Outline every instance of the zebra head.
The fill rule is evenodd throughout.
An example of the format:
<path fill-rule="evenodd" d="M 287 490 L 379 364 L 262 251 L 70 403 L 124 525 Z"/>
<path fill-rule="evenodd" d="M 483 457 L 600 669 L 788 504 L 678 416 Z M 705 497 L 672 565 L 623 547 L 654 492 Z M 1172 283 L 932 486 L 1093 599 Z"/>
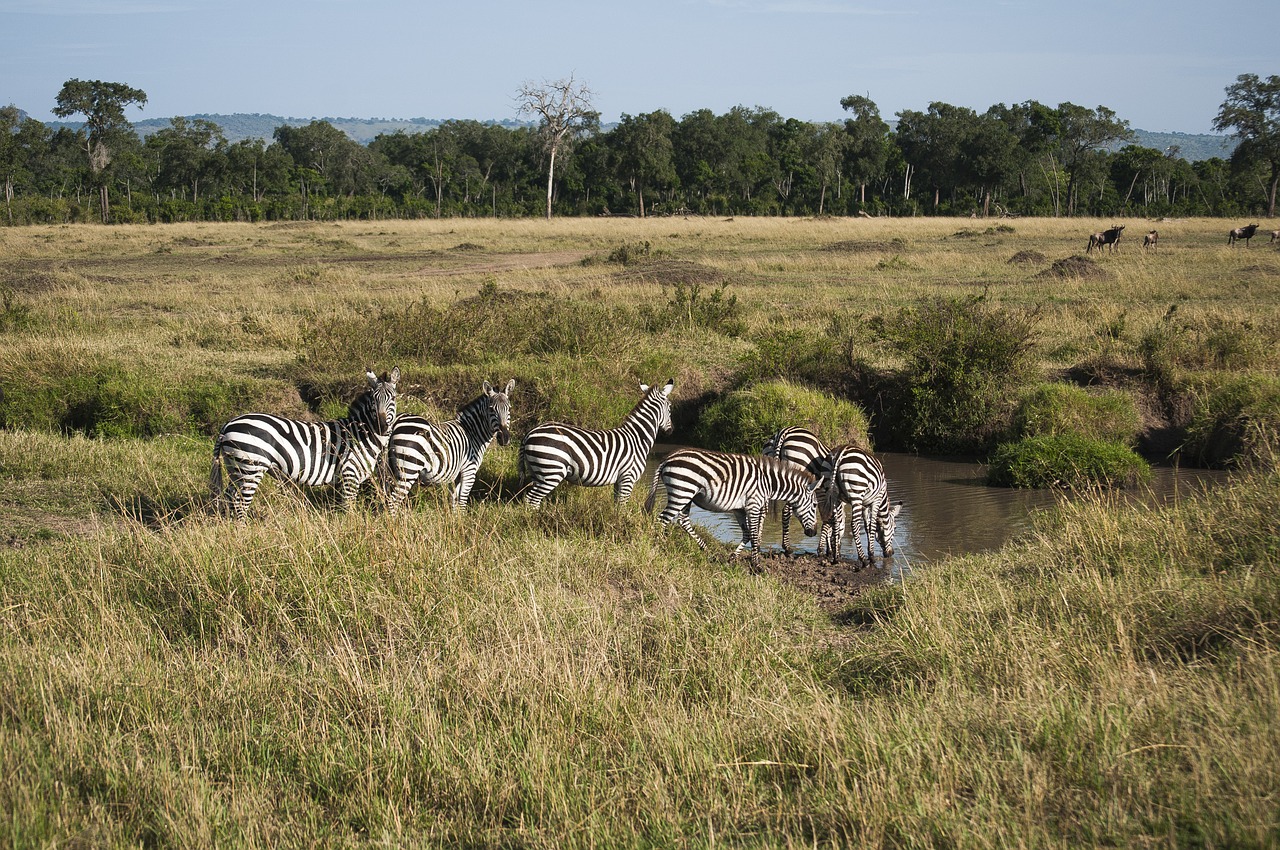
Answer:
<path fill-rule="evenodd" d="M 483 382 L 483 390 L 489 400 L 488 414 L 491 433 L 496 434 L 498 445 L 507 446 L 510 442 L 511 437 L 510 428 L 510 411 L 509 396 L 515 387 L 515 381 L 511 378 L 501 392 L 495 390 L 487 380 Z"/>
<path fill-rule="evenodd" d="M 389 374 L 385 374 L 380 378 L 372 369 L 366 370 L 367 391 L 352 403 L 349 415 L 354 418 L 362 414 L 369 419 L 372 426 L 380 437 L 389 435 L 396 415 L 396 385 L 401 377 L 398 365 Z"/>
<path fill-rule="evenodd" d="M 662 388 L 651 393 L 651 387 L 645 383 L 640 384 L 641 391 L 645 394 L 645 399 L 654 398 L 659 403 L 657 412 L 659 416 L 658 427 L 661 433 L 669 435 L 674 431 L 671 418 L 670 395 L 674 387 L 674 381 L 672 377 Z"/>
<path fill-rule="evenodd" d="M 894 551 L 893 546 L 893 540 L 896 528 L 896 519 L 904 504 L 900 501 L 889 506 L 887 494 L 880 507 L 881 513 L 878 525 L 878 539 L 885 557 L 892 557 Z"/>

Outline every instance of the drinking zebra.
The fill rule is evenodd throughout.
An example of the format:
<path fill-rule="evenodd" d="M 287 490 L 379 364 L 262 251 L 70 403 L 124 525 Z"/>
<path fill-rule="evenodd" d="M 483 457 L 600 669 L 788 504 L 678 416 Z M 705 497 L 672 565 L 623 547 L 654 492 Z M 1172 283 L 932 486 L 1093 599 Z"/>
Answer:
<path fill-rule="evenodd" d="M 828 459 L 831 480 L 825 514 L 832 516 L 835 529 L 833 536 L 834 542 L 830 553 L 833 562 L 840 560 L 840 544 L 844 531 L 844 515 L 841 509 L 846 502 L 852 509 L 854 538 L 860 567 L 874 563 L 873 541 L 878 541 L 886 558 L 892 556 L 896 519 L 902 507 L 902 502 L 890 505 L 886 477 L 879 461 L 870 454 L 856 446 L 846 445 L 835 450 Z M 863 533 L 867 536 L 867 549 L 865 557 L 863 550 Z"/>
<path fill-rule="evenodd" d="M 641 384 L 642 398 L 618 427 L 606 430 L 587 429 L 559 422 L 543 423 L 530 430 L 521 443 L 519 459 L 521 485 L 532 480 L 524 499 L 529 506 L 538 507 L 550 492 L 564 480 L 588 486 L 614 485 L 615 502 L 625 502 L 641 475 L 659 430 L 668 435 L 673 431 L 670 414 L 670 395 L 675 384 L 672 378 L 662 388 Z"/>
<path fill-rule="evenodd" d="M 1247 247 L 1249 247 L 1249 241 L 1255 234 L 1260 225 L 1255 223 L 1230 230 L 1228 235 L 1229 239 L 1228 246 L 1233 246 L 1237 240 L 1241 240 L 1245 241 Z"/>
<path fill-rule="evenodd" d="M 229 420 L 223 427 L 215 443 L 209 484 L 215 503 L 223 494 L 223 464 L 228 474 L 228 492 L 235 519 L 243 521 L 265 473 L 313 487 L 338 482 L 342 509 L 349 512 L 360 485 L 368 480 L 389 437 L 396 410 L 396 385 L 401 374 L 398 367 L 380 378 L 371 370 L 366 373 L 367 389 L 350 404 L 346 418 L 321 422 L 304 422 L 261 413 L 247 413 Z"/>
<path fill-rule="evenodd" d="M 822 480 L 816 496 L 820 504 L 826 500 L 826 479 L 830 474 L 829 457 L 832 451 L 816 434 L 802 427 L 790 426 L 779 430 L 766 441 L 762 452 L 764 456 L 776 458 L 793 463 Z M 781 508 L 781 543 L 784 553 L 790 553 L 789 532 L 792 509 L 785 501 Z M 822 522 L 818 545 L 818 555 L 830 550 L 834 527 L 828 520 Z M 845 507 L 841 504 L 838 511 L 843 515 Z"/>
<path fill-rule="evenodd" d="M 696 449 L 679 449 L 667 456 L 656 469 L 644 507 L 645 512 L 652 512 L 659 483 L 663 484 L 667 499 L 659 519 L 668 526 L 673 520 L 705 549 L 707 545 L 692 526 L 689 516 L 691 504 L 712 511 L 732 513 L 743 533 L 735 554 L 750 546 L 752 568 L 758 571 L 760 564 L 760 538 L 765 512 L 772 501 L 784 501 L 794 509 L 803 524 L 806 535 L 817 534 L 819 504 L 814 493 L 821 480 L 792 463 L 770 457 L 735 454 Z"/>
<path fill-rule="evenodd" d="M 516 385 L 513 379 L 499 392 L 486 380 L 482 385 L 482 394 L 458 411 L 456 419 L 436 424 L 421 416 L 407 415 L 396 418 L 384 458 L 383 470 L 388 492 L 387 509 L 394 514 L 416 484 L 444 484 L 451 489 L 451 503 L 456 509 L 465 510 L 486 449 L 495 438 L 501 447 L 510 443 L 510 395 Z"/>

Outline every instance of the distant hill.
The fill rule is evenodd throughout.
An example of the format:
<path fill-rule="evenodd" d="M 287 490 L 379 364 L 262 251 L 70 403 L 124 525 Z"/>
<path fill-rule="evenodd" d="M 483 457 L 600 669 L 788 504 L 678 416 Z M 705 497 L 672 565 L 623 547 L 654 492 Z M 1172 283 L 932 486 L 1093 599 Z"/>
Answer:
<path fill-rule="evenodd" d="M 185 116 L 188 120 L 203 119 L 218 124 L 229 142 L 234 142 L 248 138 L 259 138 L 270 141 L 278 126 L 304 126 L 316 120 L 326 121 L 359 143 L 366 144 L 379 135 L 402 131 L 408 133 L 423 132 L 440 125 L 445 119 L 412 118 L 408 119 L 374 118 L 301 118 L 253 113 L 201 114 Z M 1236 144 L 1232 137 L 1210 134 L 1191 134 L 1135 130 L 1134 144 L 1163 151 L 1176 147 L 1179 156 L 1191 162 L 1217 157 L 1228 158 Z M 170 126 L 170 119 L 156 119 L 135 122 L 136 131 L 144 137 L 156 131 Z M 482 122 L 512 128 L 529 126 L 528 122 L 508 120 Z M 82 125 L 77 122 L 50 122 L 50 126 L 78 128 Z"/>

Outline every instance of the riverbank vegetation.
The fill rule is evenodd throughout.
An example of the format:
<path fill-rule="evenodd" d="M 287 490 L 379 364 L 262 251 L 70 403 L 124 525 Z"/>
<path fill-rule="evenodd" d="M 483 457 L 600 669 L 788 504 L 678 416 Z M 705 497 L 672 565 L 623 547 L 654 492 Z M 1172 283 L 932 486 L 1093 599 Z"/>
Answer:
<path fill-rule="evenodd" d="M 1280 367 L 1280 254 L 1268 246 L 1227 248 L 1221 220 L 1161 221 L 1160 253 L 1083 254 L 1094 221 L 1025 220 L 974 238 L 942 220 L 685 219 L 26 227 L 0 230 L 6 264 L 0 284 L 0 765 L 5 844 L 444 843 L 523 845 L 1127 845 L 1150 843 L 1265 846 L 1274 842 L 1280 710 L 1275 377 Z M 433 489 L 389 519 L 368 493 L 359 512 L 338 514 L 331 493 L 266 484 L 245 527 L 212 517 L 205 497 L 213 433 L 228 416 L 251 408 L 302 417 L 339 416 L 370 368 L 403 370 L 401 410 L 445 417 L 490 382 L 515 378 L 513 432 L 549 417 L 612 426 L 634 405 L 639 385 L 675 377 L 675 443 L 697 442 L 704 411 L 761 411 L 730 398 L 782 399 L 798 412 L 824 397 L 880 451 L 908 449 L 922 433 L 903 413 L 965 403 L 966 443 L 982 453 L 1016 440 L 1075 434 L 1134 446 L 1151 461 L 1218 462 L 1240 467 L 1226 486 L 1144 508 L 1117 494 L 1087 494 L 1038 519 L 1035 531 L 997 553 L 935 561 L 832 612 L 772 571 L 755 576 L 716 549 L 708 559 L 682 533 L 660 533 L 634 504 L 616 510 L 605 491 L 565 488 L 538 514 L 513 503 L 515 449 L 490 449 L 467 516 L 452 515 Z M 976 400 L 927 375 L 910 342 L 936 344 L 938 373 L 975 375 Z M 977 327 L 985 360 L 955 356 Z"/>

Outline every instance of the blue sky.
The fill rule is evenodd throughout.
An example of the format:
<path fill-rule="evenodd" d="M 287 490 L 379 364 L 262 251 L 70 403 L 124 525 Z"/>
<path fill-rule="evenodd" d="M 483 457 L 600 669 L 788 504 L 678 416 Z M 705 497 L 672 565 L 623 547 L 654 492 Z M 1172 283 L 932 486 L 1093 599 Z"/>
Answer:
<path fill-rule="evenodd" d="M 1228 86 L 1241 73 L 1280 74 L 1280 44 L 1266 3 L 1221 12 L 1205 0 L 1036 2 L 1029 0 L 642 0 L 450 0 L 0 0 L 0 105 L 13 104 L 47 121 L 57 93 L 68 78 L 97 79 L 128 84 L 148 93 L 147 107 L 128 111 L 134 120 L 201 113 L 268 113 L 291 117 L 469 118 L 482 120 L 516 118 L 514 95 L 522 83 L 573 77 L 589 87 L 604 122 L 663 108 L 677 118 L 702 107 L 721 114 L 736 105 L 768 107 L 787 117 L 816 121 L 841 121 L 840 99 L 851 93 L 871 97 L 887 120 L 903 109 L 925 110 L 935 100 L 976 109 L 1028 100 L 1109 107 L 1138 130 L 1208 133 Z"/>

